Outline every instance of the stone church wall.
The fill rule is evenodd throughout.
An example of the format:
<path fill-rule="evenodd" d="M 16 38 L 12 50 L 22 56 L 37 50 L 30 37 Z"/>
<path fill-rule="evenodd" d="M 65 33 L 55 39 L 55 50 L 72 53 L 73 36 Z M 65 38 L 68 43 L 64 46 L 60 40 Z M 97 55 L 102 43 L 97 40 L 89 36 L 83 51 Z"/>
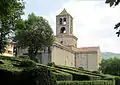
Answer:
<path fill-rule="evenodd" d="M 75 60 L 74 61 L 75 56 L 74 53 L 71 52 L 64 49 L 60 48 L 56 46 L 53 46 L 52 49 L 52 62 L 56 62 L 54 63 L 58 65 L 70 66 L 74 67 L 75 66 L 75 62 L 74 64 Z"/>
<path fill-rule="evenodd" d="M 91 52 L 89 53 L 78 53 L 77 56 L 76 56 L 78 60 L 77 61 L 76 67 L 77 66 L 78 67 L 82 67 L 87 70 L 93 71 L 97 71 L 98 69 L 98 65 L 99 65 L 98 61 L 98 57 L 96 56 L 98 56 L 96 52 Z"/>

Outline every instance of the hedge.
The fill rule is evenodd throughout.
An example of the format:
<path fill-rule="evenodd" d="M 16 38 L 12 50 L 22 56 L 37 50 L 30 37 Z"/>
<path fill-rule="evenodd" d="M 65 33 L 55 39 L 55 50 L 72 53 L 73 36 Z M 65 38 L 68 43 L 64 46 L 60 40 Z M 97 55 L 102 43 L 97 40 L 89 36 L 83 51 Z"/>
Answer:
<path fill-rule="evenodd" d="M 72 74 L 73 78 L 73 80 L 100 80 L 102 78 L 100 76 L 96 76 L 82 73 L 81 72 L 77 72 L 69 70 L 57 68 L 57 70 L 71 74 Z"/>
<path fill-rule="evenodd" d="M 97 81 L 57 81 L 57 85 L 115 85 L 114 81 L 108 80 L 110 81 L 104 80 L 101 80 Z"/>
<path fill-rule="evenodd" d="M 79 68 L 65 66 L 55 65 L 56 69 L 57 68 L 68 70 L 81 73 L 89 75 L 97 76 L 98 78 L 98 76 L 102 78 L 105 77 L 100 74 L 89 71 L 85 70 L 83 70 L 77 69 Z"/>
<path fill-rule="evenodd" d="M 35 67 L 36 66 L 36 62 L 33 62 L 35 61 L 28 59 L 23 60 L 21 61 L 19 66 L 22 67 Z"/>
<path fill-rule="evenodd" d="M 120 77 L 119 76 L 115 76 L 114 80 L 115 78 L 115 85 L 120 85 Z"/>
<path fill-rule="evenodd" d="M 61 72 L 53 72 L 54 75 L 57 81 L 63 81 L 61 80 L 65 81 L 72 80 L 72 75 L 67 73 Z"/>
<path fill-rule="evenodd" d="M 3 69 L 0 69 L 0 85 L 56 85 L 56 81 L 53 75 L 52 76 L 52 72 L 46 68 L 42 67 L 38 67 L 40 68 L 32 68 L 26 69 L 22 71 L 11 71 Z"/>
<path fill-rule="evenodd" d="M 54 67 L 51 67 L 51 65 L 49 66 L 48 65 L 47 66 L 42 64 L 42 65 L 40 64 L 38 65 L 39 66 L 41 67 L 42 66 L 42 67 L 45 67 L 48 68 L 49 70 L 51 70 L 57 81 L 61 81 L 61 80 L 72 80 L 73 79 L 72 74 L 66 73 L 67 72 L 59 71 L 57 68 Z M 50 63 L 51 64 L 51 63 Z"/>

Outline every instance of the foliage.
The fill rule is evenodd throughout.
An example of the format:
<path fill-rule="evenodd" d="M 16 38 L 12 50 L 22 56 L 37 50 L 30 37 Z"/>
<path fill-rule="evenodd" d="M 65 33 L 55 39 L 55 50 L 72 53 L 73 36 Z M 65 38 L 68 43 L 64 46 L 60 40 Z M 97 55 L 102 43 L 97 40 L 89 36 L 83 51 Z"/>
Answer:
<path fill-rule="evenodd" d="M 96 73 L 87 74 L 87 71 L 86 73 L 82 71 L 76 69 L 72 67 L 62 66 L 56 66 L 54 67 L 58 68 L 59 71 L 65 72 L 71 74 L 72 74 L 73 78 L 73 80 L 97 80 L 101 79 L 101 76 L 97 75 L 99 74 L 94 75 L 92 75 Z"/>
<path fill-rule="evenodd" d="M 94 79 L 94 81 L 99 80 L 113 80 L 115 79 L 116 83 L 117 81 L 116 85 L 119 85 L 119 79 L 118 77 L 114 77 L 110 75 L 98 74 L 97 72 L 93 72 L 85 70 L 78 70 L 77 68 L 65 66 L 61 66 L 55 65 L 56 66 L 51 66 L 35 63 L 34 61 L 27 59 L 20 58 L 14 57 L 7 57 L 3 56 L 5 57 L 0 57 L 2 62 L 4 63 L 2 64 L 0 64 L 0 75 L 3 74 L 3 75 L 1 80 L 0 81 L 3 79 L 5 79 L 2 81 L 8 81 L 9 85 L 13 85 L 17 83 L 15 82 L 20 82 L 20 85 L 24 84 L 21 82 L 25 82 L 27 84 L 34 85 L 38 85 L 35 83 L 41 83 L 42 81 L 43 84 L 49 85 L 49 84 L 43 83 L 43 81 L 47 81 L 47 83 L 51 81 L 51 84 L 53 81 L 53 84 L 50 85 L 53 85 L 57 84 L 54 82 L 56 81 L 70 81 L 79 80 L 84 82 L 85 80 L 89 80 L 91 81 L 85 81 L 87 82 L 92 82 Z M 81 83 L 76 83 L 78 85 L 80 84 L 80 85 L 84 83 Z M 87 85 L 89 85 L 89 83 L 85 83 Z M 2 82 L 3 83 L 5 83 L 1 85 L 3 85 L 6 83 Z M 9 76 L 6 78 L 4 78 L 7 76 Z M 110 82 L 108 83 L 111 85 Z M 71 83 L 68 84 L 69 85 L 69 84 L 71 85 Z M 32 82 L 27 82 L 30 81 Z M 72 82 L 73 85 L 75 84 L 75 83 L 73 84 Z M 97 84 L 96 82 L 95 85 Z M 42 84 L 37 84 L 40 85 Z M 46 71 L 47 69 L 47 73 Z M 49 73 L 50 71 L 50 75 Z M 3 76 L 6 76 L 5 77 L 4 77 Z M 49 76 L 46 76 L 47 75 Z"/>
<path fill-rule="evenodd" d="M 85 70 L 72 67 L 65 66 L 61 66 L 55 65 L 56 68 L 58 68 L 71 71 L 81 73 L 89 75 L 91 75 L 103 77 L 101 74 L 95 73 L 94 73 L 90 71 Z"/>
<path fill-rule="evenodd" d="M 106 0 L 106 2 L 104 3 L 110 4 L 110 8 L 112 6 L 117 6 L 120 2 L 120 0 Z M 118 29 L 120 26 L 120 22 L 116 24 L 114 28 L 114 29 L 119 30 L 115 33 L 118 35 L 119 38 L 120 34 L 120 29 Z"/>
<path fill-rule="evenodd" d="M 0 60 L 0 64 L 4 64 L 3 60 Z"/>
<path fill-rule="evenodd" d="M 115 85 L 120 85 L 120 77 L 119 76 L 115 76 L 114 80 L 115 78 Z"/>
<path fill-rule="evenodd" d="M 54 41 L 54 37 L 52 29 L 49 24 L 47 20 L 46 20 L 42 17 L 37 16 L 33 13 L 29 15 L 27 20 L 19 22 L 16 26 L 17 26 L 16 29 L 18 26 L 18 29 L 21 28 L 22 25 L 23 29 L 17 30 L 15 38 L 16 43 L 17 41 L 17 46 L 20 47 L 24 48 L 28 48 L 28 53 L 29 57 L 33 60 L 35 60 L 35 58 L 38 52 L 39 49 L 40 51 L 43 47 L 48 46 L 50 46 L 53 42 Z"/>
<path fill-rule="evenodd" d="M 52 70 L 53 74 L 54 74 L 57 81 L 61 81 L 64 80 L 62 81 L 72 80 L 72 75 L 64 72 L 58 71 L 57 70 L 55 71 Z"/>
<path fill-rule="evenodd" d="M 52 75 L 51 71 L 46 68 L 42 67 L 37 68 L 27 69 L 26 69 L 22 71 L 18 72 L 19 71 L 15 72 L 17 71 L 12 71 L 4 70 L 0 69 L 0 76 L 1 74 L 0 80 L 0 82 L 1 80 L 0 85 L 25 85 L 23 84 L 30 85 L 56 85 L 56 82 L 53 75 Z"/>
<path fill-rule="evenodd" d="M 23 56 L 18 56 L 18 58 L 26 59 L 30 59 L 28 55 L 21 55 Z"/>
<path fill-rule="evenodd" d="M 7 44 L 8 44 L 9 35 L 13 30 L 14 32 L 15 28 L 16 22 L 20 20 L 21 19 L 21 15 L 25 14 L 23 12 L 24 7 L 24 3 L 23 0 L 0 0 L 0 53 L 3 53 Z"/>
<path fill-rule="evenodd" d="M 23 67 L 35 67 L 36 65 L 37 64 L 33 61 L 29 59 L 24 59 L 26 60 L 22 60 L 20 63 L 20 66 Z"/>
<path fill-rule="evenodd" d="M 0 69 L 6 69 L 12 71 L 20 71 L 26 68 L 35 67 L 36 67 L 36 63 L 33 61 L 29 59 L 26 59 L 14 57 L 0 56 L 0 61 L 4 64 L 0 64 Z"/>
<path fill-rule="evenodd" d="M 46 65 L 54 67 L 55 65 L 55 63 L 53 62 L 51 62 Z"/>
<path fill-rule="evenodd" d="M 114 82 L 112 81 L 102 80 L 98 80 L 100 81 L 57 81 L 57 85 L 114 85 Z"/>
<path fill-rule="evenodd" d="M 110 7 L 114 5 L 115 6 L 117 6 L 120 2 L 120 0 L 106 0 L 106 2 L 104 3 L 110 4 Z"/>
<path fill-rule="evenodd" d="M 101 64 L 101 68 L 100 69 L 103 73 L 108 74 L 119 76 L 120 76 L 120 62 L 119 64 L 120 60 L 119 58 L 111 58 L 106 60 L 103 59 Z"/>

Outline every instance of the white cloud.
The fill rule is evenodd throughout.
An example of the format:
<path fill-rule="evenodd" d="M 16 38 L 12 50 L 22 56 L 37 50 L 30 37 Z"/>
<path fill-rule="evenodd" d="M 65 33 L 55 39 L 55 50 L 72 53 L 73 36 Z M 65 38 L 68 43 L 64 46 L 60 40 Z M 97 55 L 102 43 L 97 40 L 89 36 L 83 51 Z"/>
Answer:
<path fill-rule="evenodd" d="M 45 15 L 46 19 L 48 19 L 48 20 L 54 31 L 55 33 L 56 31 L 56 24 L 55 19 L 57 14 L 58 14 L 64 9 L 62 8 L 66 8 L 69 13 L 73 16 L 74 20 L 74 35 L 78 37 L 78 47 L 89 46 L 100 46 L 102 52 L 103 51 L 108 51 L 113 52 L 120 53 L 120 37 L 119 39 L 115 33 L 115 30 L 113 28 L 116 23 L 120 21 L 120 6 L 118 6 L 114 8 L 110 8 L 109 5 L 105 4 L 105 2 L 103 1 L 83 1 L 69 0 L 67 3 L 63 4 L 63 6 L 55 12 L 53 12 L 47 15 Z"/>

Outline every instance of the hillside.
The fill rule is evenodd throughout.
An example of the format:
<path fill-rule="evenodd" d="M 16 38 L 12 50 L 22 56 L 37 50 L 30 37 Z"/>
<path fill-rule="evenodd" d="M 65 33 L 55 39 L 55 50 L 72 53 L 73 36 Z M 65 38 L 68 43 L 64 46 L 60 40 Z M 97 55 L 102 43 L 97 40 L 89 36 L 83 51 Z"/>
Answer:
<path fill-rule="evenodd" d="M 115 57 L 120 58 L 120 53 L 116 53 L 108 52 L 102 52 L 102 58 L 106 59 Z"/>

